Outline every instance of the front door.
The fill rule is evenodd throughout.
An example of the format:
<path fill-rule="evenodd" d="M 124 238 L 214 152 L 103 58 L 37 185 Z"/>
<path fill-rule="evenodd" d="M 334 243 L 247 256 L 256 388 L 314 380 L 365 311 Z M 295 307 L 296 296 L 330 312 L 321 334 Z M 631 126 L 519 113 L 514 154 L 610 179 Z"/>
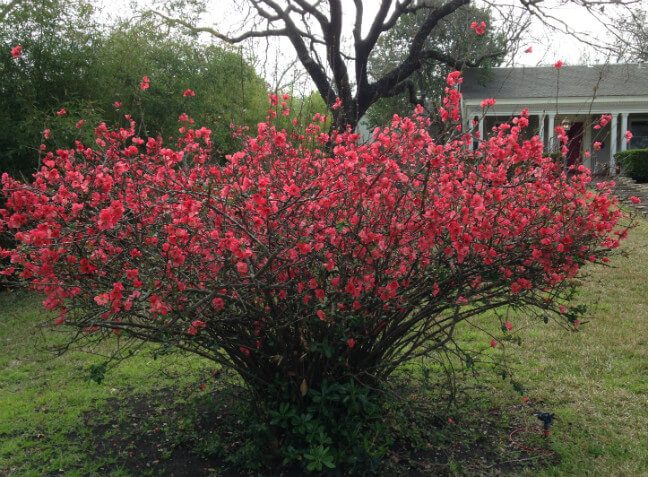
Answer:
<path fill-rule="evenodd" d="M 568 141 L 567 145 L 568 149 L 567 158 L 567 166 L 569 166 L 581 164 L 582 160 L 581 149 L 582 149 L 583 129 L 583 122 L 573 122 L 567 134 L 568 136 Z"/>

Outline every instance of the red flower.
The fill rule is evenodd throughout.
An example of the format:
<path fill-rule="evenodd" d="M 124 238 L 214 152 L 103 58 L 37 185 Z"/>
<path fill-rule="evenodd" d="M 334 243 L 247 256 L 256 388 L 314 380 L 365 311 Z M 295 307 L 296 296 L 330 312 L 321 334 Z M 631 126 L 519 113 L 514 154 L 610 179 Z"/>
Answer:
<path fill-rule="evenodd" d="M 224 309 L 225 307 L 225 302 L 222 297 L 217 297 L 212 300 L 212 305 L 215 310 L 220 311 Z"/>
<path fill-rule="evenodd" d="M 480 36 L 484 34 L 486 30 L 486 26 L 487 26 L 485 21 L 481 21 L 480 24 L 475 21 L 474 21 L 470 24 L 470 28 L 475 31 L 476 34 Z"/>
<path fill-rule="evenodd" d="M 558 70 L 562 68 L 564 66 L 564 62 L 562 60 L 558 60 L 554 63 L 553 67 Z"/>
<path fill-rule="evenodd" d="M 593 144 L 593 149 L 597 151 L 602 149 L 602 142 L 596 141 Z"/>
<path fill-rule="evenodd" d="M 248 265 L 244 262 L 240 261 L 236 263 L 236 268 L 239 274 L 244 275 L 248 272 Z"/>
<path fill-rule="evenodd" d="M 192 320 L 191 326 L 192 326 L 198 329 L 204 328 L 206 327 L 206 323 L 204 321 L 200 320 L 194 320 L 193 322 Z"/>
<path fill-rule="evenodd" d="M 490 107 L 496 104 L 496 100 L 493 98 L 489 98 L 482 100 L 480 103 L 481 108 L 485 108 Z"/>
<path fill-rule="evenodd" d="M 533 51 L 533 50 L 532 46 L 529 46 L 528 48 L 524 50 L 524 53 L 532 53 Z"/>
<path fill-rule="evenodd" d="M 184 93 L 183 94 L 184 97 L 193 97 L 196 95 L 195 91 L 194 91 L 190 89 L 186 89 Z"/>
<path fill-rule="evenodd" d="M 139 86 L 142 91 L 144 91 L 150 88 L 150 81 L 149 77 L 145 75 L 142 79 Z"/>
<path fill-rule="evenodd" d="M 85 120 L 84 119 L 80 119 L 75 125 L 76 128 L 79 129 L 85 124 Z"/>
<path fill-rule="evenodd" d="M 106 230 L 114 228 L 117 224 L 121 218 L 124 212 L 124 207 L 120 201 L 113 201 L 110 206 L 100 211 L 98 219 L 97 224 L 100 230 Z"/>
<path fill-rule="evenodd" d="M 627 130 L 625 133 L 625 137 L 628 144 L 629 143 L 633 137 L 633 133 L 632 135 L 631 131 Z"/>
<path fill-rule="evenodd" d="M 120 109 L 122 107 L 122 103 L 119 101 L 115 101 L 113 104 L 114 108 L 116 109 Z"/>
<path fill-rule="evenodd" d="M 316 313 L 317 317 L 322 321 L 326 321 L 326 315 L 324 311 L 322 310 L 317 310 Z"/>
<path fill-rule="evenodd" d="M 355 347 L 356 343 L 355 339 L 351 337 L 346 340 L 347 347 L 350 349 L 352 349 Z"/>
<path fill-rule="evenodd" d="M 513 329 L 513 325 L 510 321 L 506 321 L 504 324 L 504 328 L 508 331 L 511 331 Z"/>
<path fill-rule="evenodd" d="M 17 59 L 21 57 L 23 52 L 23 48 L 22 45 L 18 44 L 11 48 L 11 54 L 12 58 Z"/>
<path fill-rule="evenodd" d="M 495 339 L 492 339 L 490 342 L 490 346 L 493 348 L 497 347 L 498 343 Z"/>
<path fill-rule="evenodd" d="M 55 116 L 61 117 L 66 115 L 67 114 L 67 110 L 63 107 L 55 113 L 57 115 Z"/>
<path fill-rule="evenodd" d="M 312 251 L 312 247 L 310 243 L 304 242 L 299 242 L 296 247 L 301 254 L 307 254 L 311 252 Z"/>
<path fill-rule="evenodd" d="M 343 100 L 342 102 L 341 98 L 337 97 L 333 105 L 332 106 L 332 110 L 337 110 L 341 108 L 343 104 Z"/>
<path fill-rule="evenodd" d="M 446 81 L 449 87 L 450 86 L 455 86 L 456 84 L 460 84 L 462 83 L 461 72 L 459 71 L 453 71 L 448 74 Z"/>
<path fill-rule="evenodd" d="M 294 197 L 299 197 L 300 195 L 301 189 L 294 183 L 293 183 L 289 186 L 284 186 L 283 189 L 289 196 Z"/>
<path fill-rule="evenodd" d="M 158 295 L 154 294 L 149 298 L 150 306 L 150 312 L 156 314 L 167 315 L 171 309 L 169 307 Z"/>
<path fill-rule="evenodd" d="M 639 197 L 635 196 L 631 196 L 630 199 L 630 201 L 634 204 L 639 204 L 641 201 Z"/>

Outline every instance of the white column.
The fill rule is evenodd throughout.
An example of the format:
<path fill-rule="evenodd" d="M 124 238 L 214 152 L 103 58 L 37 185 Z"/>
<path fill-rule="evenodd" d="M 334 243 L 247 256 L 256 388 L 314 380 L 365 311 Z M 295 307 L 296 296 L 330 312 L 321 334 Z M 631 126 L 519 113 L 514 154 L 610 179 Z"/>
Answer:
<path fill-rule="evenodd" d="M 612 113 L 612 119 L 610 123 L 610 175 L 614 175 L 616 172 L 616 160 L 614 156 L 617 151 L 617 137 L 618 139 L 617 129 L 618 113 Z"/>
<path fill-rule="evenodd" d="M 628 129 L 628 114 L 629 113 L 625 112 L 621 114 L 621 120 L 620 143 L 620 150 L 623 151 L 627 150 L 627 138 L 624 136 Z"/>
<path fill-rule="evenodd" d="M 549 135 L 548 148 L 549 152 L 553 152 L 551 148 L 554 148 L 556 142 L 555 137 L 555 114 L 553 113 L 549 113 L 548 116 L 548 125 Z"/>
<path fill-rule="evenodd" d="M 543 145 L 545 144 L 545 140 L 544 119 L 545 118 L 543 114 L 538 114 L 539 130 L 539 134 L 540 140 Z"/>
<path fill-rule="evenodd" d="M 474 148 L 474 139 L 473 134 L 474 124 L 473 126 L 474 115 L 472 111 L 468 111 L 467 126 L 467 131 L 472 137 L 470 145 L 470 149 L 473 150 Z"/>
<path fill-rule="evenodd" d="M 479 136 L 482 141 L 484 138 L 484 115 L 481 115 L 479 118 L 479 122 L 478 126 L 479 130 Z"/>
<path fill-rule="evenodd" d="M 593 123 L 593 115 L 587 115 L 584 119 L 584 124 L 586 125 L 582 148 L 585 150 L 590 152 L 590 157 L 588 162 L 591 170 L 593 173 L 595 170 L 595 158 L 591 150 L 592 144 L 592 132 L 593 128 L 591 126 Z"/>

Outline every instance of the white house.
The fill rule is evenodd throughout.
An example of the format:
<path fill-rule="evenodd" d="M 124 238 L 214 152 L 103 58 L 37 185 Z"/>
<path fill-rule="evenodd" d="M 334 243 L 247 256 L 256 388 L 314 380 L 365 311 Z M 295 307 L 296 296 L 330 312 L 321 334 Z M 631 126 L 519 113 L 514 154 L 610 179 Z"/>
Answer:
<path fill-rule="evenodd" d="M 462 113 L 465 124 L 473 130 L 473 121 L 478 121 L 478 128 L 482 138 L 495 125 L 508 120 L 526 107 L 529 111 L 532 134 L 539 134 L 550 151 L 556 150 L 554 128 L 560 124 L 567 130 L 569 138 L 568 163 L 581 162 L 596 172 L 616 171 L 614 153 L 631 148 L 647 147 L 648 115 L 648 64 L 613 64 L 608 65 L 549 67 L 529 67 L 493 68 L 489 70 L 471 69 L 465 72 L 461 89 L 463 96 Z M 593 130 L 593 124 L 602 114 L 612 114 L 612 122 L 601 129 Z M 484 111 L 479 105 L 484 98 L 496 98 L 496 105 Z M 634 137 L 628 145 L 625 135 L 628 129 Z M 594 150 L 593 145 L 595 141 L 603 143 L 601 150 Z M 591 158 L 585 158 L 584 151 L 591 151 Z"/>

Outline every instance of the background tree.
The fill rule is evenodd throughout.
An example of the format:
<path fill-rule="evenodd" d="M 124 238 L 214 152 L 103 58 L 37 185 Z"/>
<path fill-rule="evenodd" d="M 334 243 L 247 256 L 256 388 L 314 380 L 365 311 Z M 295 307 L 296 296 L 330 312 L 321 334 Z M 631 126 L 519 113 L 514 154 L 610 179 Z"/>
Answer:
<path fill-rule="evenodd" d="M 616 62 L 648 62 L 648 29 L 646 8 L 642 8 L 631 9 L 628 15 L 622 16 L 617 19 L 615 26 L 617 33 L 617 40 L 615 44 Z"/>
<path fill-rule="evenodd" d="M 192 38 L 168 34 L 149 22 L 123 23 L 112 28 L 103 42 L 96 67 L 97 88 L 105 105 L 112 105 L 116 100 L 122 103 L 120 110 L 107 112 L 107 117 L 118 119 L 127 110 L 139 121 L 140 134 L 161 135 L 166 139 L 177 134 L 179 113 L 185 112 L 199 124 L 212 128 L 218 155 L 233 152 L 239 144 L 232 136 L 231 125 L 252 126 L 264 119 L 267 107 L 267 85 L 235 49 L 197 43 Z M 137 86 L 145 75 L 150 78 L 150 87 L 144 94 Z M 187 96 L 183 95 L 189 88 L 192 92 Z"/>
<path fill-rule="evenodd" d="M 92 140 L 94 127 L 102 121 L 113 122 L 124 121 L 123 114 L 127 111 L 137 119 L 141 133 L 168 138 L 178 131 L 177 117 L 184 112 L 213 129 L 216 145 L 214 153 L 221 156 L 236 149 L 239 143 L 232 137 L 230 125 L 251 126 L 264 119 L 266 111 L 266 84 L 235 49 L 197 43 L 190 38 L 165 33 L 148 21 L 131 21 L 108 26 L 98 23 L 93 5 L 83 0 L 29 1 L 17 2 L 0 23 L 0 170 L 30 175 L 37 164 L 44 130 L 50 129 L 46 143 L 51 147 L 68 147 L 74 139 Z M 23 45 L 23 56 L 17 59 L 11 58 L 10 49 L 17 44 Z M 138 86 L 145 74 L 152 80 L 145 96 Z M 196 96 L 182 96 L 187 89 L 192 89 Z"/>
<path fill-rule="evenodd" d="M 239 33 L 229 35 L 210 27 L 197 26 L 191 21 L 158 11 L 152 12 L 170 24 L 179 25 L 195 33 L 205 32 L 228 43 L 236 44 L 252 38 L 285 37 L 289 39 L 302 66 L 311 77 L 319 93 L 332 112 L 334 124 L 341 130 L 348 124 L 354 127 L 371 105 L 381 98 L 392 97 L 413 87 L 411 76 L 434 60 L 457 70 L 466 65 L 475 66 L 504 53 L 492 51 L 478 56 L 470 56 L 475 52 L 456 50 L 461 56 L 454 56 L 439 45 L 426 40 L 441 21 L 462 7 L 469 4 L 471 0 L 451 0 L 445 3 L 413 0 L 382 0 L 373 19 L 364 14 L 364 1 L 354 0 L 353 44 L 350 52 L 345 52 L 344 37 L 343 1 L 335 0 L 312 2 L 308 0 L 248 0 L 251 11 Z M 369 71 L 369 62 L 381 36 L 395 27 L 401 17 L 417 14 L 423 15 L 401 61 L 378 78 L 372 77 Z M 342 102 L 342 107 L 335 107 L 338 97 Z M 366 23 L 368 32 L 362 34 Z"/>
<path fill-rule="evenodd" d="M 17 1 L 0 21 L 0 170 L 30 172 L 36 163 L 43 130 L 50 124 L 55 113 L 63 106 L 88 116 L 92 114 L 84 100 L 95 96 L 93 68 L 99 41 L 98 26 L 93 19 L 93 7 L 83 0 Z M 16 44 L 22 45 L 25 53 L 21 59 L 13 60 L 9 50 Z M 62 143 L 69 143 L 70 137 L 61 135 Z"/>
<path fill-rule="evenodd" d="M 208 26 L 198 26 L 194 17 L 188 19 L 178 12 L 157 10 L 152 13 L 171 25 L 177 25 L 196 33 L 207 33 L 225 42 L 235 44 L 257 39 L 286 38 L 293 48 L 297 57 L 331 111 L 337 128 L 342 129 L 349 125 L 355 126 L 368 109 L 381 98 L 392 97 L 414 88 L 413 75 L 424 68 L 429 68 L 432 60 L 457 70 L 467 66 L 478 66 L 501 56 L 504 52 L 489 52 L 475 56 L 475 51 L 450 51 L 438 44 L 427 42 L 434 29 L 456 11 L 469 5 L 471 0 L 383 0 L 375 2 L 331 0 L 244 0 L 235 3 L 247 6 L 249 10 L 242 13 L 243 22 L 229 32 Z M 523 0 L 514 4 L 487 3 L 503 25 L 512 24 L 512 18 L 537 18 L 552 29 L 561 30 L 596 48 L 611 51 L 611 46 L 600 39 L 574 31 L 560 18 L 554 17 L 551 2 L 530 2 Z M 395 28 L 401 18 L 421 14 L 424 20 L 418 22 L 401 62 L 380 76 L 374 78 L 369 71 L 369 60 L 377 50 L 380 37 Z M 600 0 L 568 0 L 594 15 L 600 14 L 602 23 L 608 3 Z M 527 23 L 517 21 L 507 36 L 509 44 L 517 43 Z M 627 6 L 638 4 L 640 0 L 625 0 L 620 2 L 612 0 L 611 4 L 623 4 Z M 338 98 L 342 99 L 342 107 L 335 107 Z M 194 6 L 206 2 L 190 2 Z M 349 29 L 352 33 L 351 38 L 346 34 Z M 171 2 L 175 7 L 180 2 Z"/>
<path fill-rule="evenodd" d="M 426 41 L 425 49 L 438 49 L 450 57 L 463 58 L 487 57 L 480 65 L 487 71 L 490 66 L 499 65 L 509 49 L 505 31 L 495 31 L 489 9 L 482 9 L 471 6 L 464 6 L 446 17 L 432 30 Z M 386 124 L 394 114 L 409 115 L 415 102 L 421 104 L 430 111 L 437 111 L 440 104 L 440 92 L 444 90 L 445 79 L 452 69 L 448 64 L 434 60 L 425 60 L 423 67 L 413 74 L 411 88 L 392 97 L 381 98 L 368 110 L 368 123 L 373 126 Z M 426 18 L 426 12 L 420 11 L 412 15 L 402 16 L 393 28 L 380 37 L 377 46 L 369 60 L 369 73 L 374 78 L 379 78 L 402 63 L 408 53 L 410 42 Z M 468 27 L 473 21 L 486 23 L 489 27 L 483 35 L 479 35 Z"/>

